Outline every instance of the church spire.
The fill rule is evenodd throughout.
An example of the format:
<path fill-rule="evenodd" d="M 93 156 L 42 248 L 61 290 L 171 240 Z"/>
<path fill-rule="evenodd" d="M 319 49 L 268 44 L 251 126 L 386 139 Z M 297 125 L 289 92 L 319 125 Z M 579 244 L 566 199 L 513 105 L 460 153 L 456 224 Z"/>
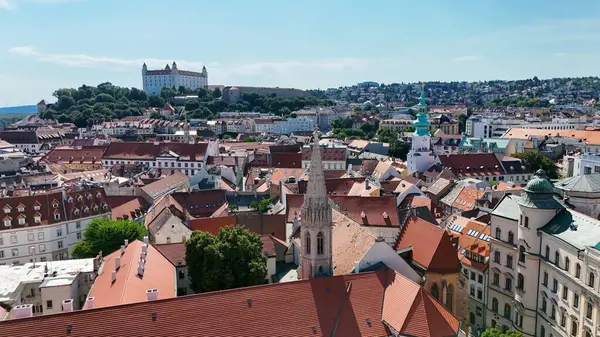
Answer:
<path fill-rule="evenodd" d="M 332 251 L 332 209 L 330 205 L 325 185 L 325 179 L 323 169 L 321 148 L 319 146 L 318 130 L 315 127 L 314 136 L 314 141 L 311 153 L 311 161 L 309 171 L 309 179 L 306 193 L 304 197 L 304 202 L 301 209 L 301 236 L 302 258 L 301 264 L 302 278 L 306 279 L 321 276 L 328 276 L 333 274 Z"/>

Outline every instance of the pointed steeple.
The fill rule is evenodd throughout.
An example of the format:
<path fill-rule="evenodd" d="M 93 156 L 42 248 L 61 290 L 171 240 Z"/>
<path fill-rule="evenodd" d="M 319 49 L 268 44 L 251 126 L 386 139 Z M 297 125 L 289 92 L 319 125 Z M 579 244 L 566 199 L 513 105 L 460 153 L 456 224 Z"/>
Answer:
<path fill-rule="evenodd" d="M 309 173 L 309 177 L 310 177 L 307 188 L 307 192 L 305 196 L 305 203 L 308 198 L 317 198 L 322 200 L 327 198 L 327 194 L 325 186 L 325 181 L 323 169 L 322 160 L 321 150 L 319 146 L 319 138 L 318 131 L 316 127 L 313 136 L 314 140 L 311 152 L 311 159 Z"/>
<path fill-rule="evenodd" d="M 427 108 L 425 93 L 424 88 L 424 82 L 422 82 L 421 85 L 421 94 L 419 98 L 419 104 L 418 104 L 420 113 L 421 112 L 426 112 Z"/>

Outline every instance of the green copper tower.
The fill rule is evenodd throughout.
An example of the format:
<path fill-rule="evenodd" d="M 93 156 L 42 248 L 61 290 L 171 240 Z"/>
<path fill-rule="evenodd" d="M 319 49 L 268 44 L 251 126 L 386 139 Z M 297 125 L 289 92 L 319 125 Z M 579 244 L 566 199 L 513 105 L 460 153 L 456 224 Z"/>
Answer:
<path fill-rule="evenodd" d="M 419 112 L 417 116 L 417 120 L 411 123 L 415 129 L 414 134 L 420 136 L 429 135 L 429 129 L 430 123 L 427 118 L 427 107 L 424 89 L 424 81 L 421 87 L 421 94 L 419 98 L 419 102 L 418 106 Z"/>

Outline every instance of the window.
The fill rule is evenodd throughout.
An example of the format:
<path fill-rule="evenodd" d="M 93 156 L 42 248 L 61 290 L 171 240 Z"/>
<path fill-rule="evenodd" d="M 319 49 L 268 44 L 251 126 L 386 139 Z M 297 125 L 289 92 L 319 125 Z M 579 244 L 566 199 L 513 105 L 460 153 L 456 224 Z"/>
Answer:
<path fill-rule="evenodd" d="M 19 219 L 18 217 L 18 224 L 20 225 L 24 225 L 25 223 L 25 219 L 24 217 L 20 217 Z"/>
<path fill-rule="evenodd" d="M 63 242 L 64 241 L 60 240 L 58 242 L 57 240 L 58 249 L 62 249 L 63 247 Z"/>
<path fill-rule="evenodd" d="M 592 273 L 589 274 L 588 286 L 593 287 L 594 287 L 595 279 L 595 275 Z"/>
<path fill-rule="evenodd" d="M 492 320 L 491 323 L 492 327 L 491 325 L 492 328 L 496 328 L 497 324 L 498 323 L 494 320 Z"/>
<path fill-rule="evenodd" d="M 431 294 L 434 298 L 439 299 L 439 291 L 438 287 L 436 283 L 435 282 L 432 286 L 431 290 Z"/>
<path fill-rule="evenodd" d="M 549 261 L 550 255 L 550 249 L 548 245 L 546 245 L 545 250 L 545 255 L 546 259 L 548 259 Z"/>
<path fill-rule="evenodd" d="M 494 254 L 494 262 L 496 263 L 500 263 L 500 253 L 499 251 L 495 251 Z"/>
<path fill-rule="evenodd" d="M 577 330 L 578 332 L 578 325 L 577 321 L 573 320 L 572 322 L 571 329 L 571 334 L 572 336 L 576 336 L 578 335 Z"/>
<path fill-rule="evenodd" d="M 547 287 L 548 283 L 548 274 L 545 270 L 543 276 L 543 285 Z"/>
<path fill-rule="evenodd" d="M 570 260 L 567 256 L 565 259 L 565 265 L 564 267 L 567 272 L 571 271 L 570 270 Z"/>
<path fill-rule="evenodd" d="M 552 291 L 555 293 L 559 292 L 558 291 L 558 281 L 555 279 L 553 279 L 553 286 Z"/>
<path fill-rule="evenodd" d="M 592 319 L 593 313 L 593 306 L 591 302 L 589 300 L 587 303 L 586 316 L 586 318 L 591 319 Z"/>
<path fill-rule="evenodd" d="M 542 325 L 540 328 L 540 335 L 541 337 L 545 337 L 545 327 Z"/>
<path fill-rule="evenodd" d="M 454 311 L 453 306 L 453 287 L 452 285 L 448 285 L 446 291 L 446 307 L 452 312 Z"/>
<path fill-rule="evenodd" d="M 529 226 L 529 219 L 526 215 L 524 218 L 524 225 L 527 229 Z"/>
<path fill-rule="evenodd" d="M 0 245 L 1 247 L 4 243 L 3 242 L 3 238 L 0 237 Z"/>
<path fill-rule="evenodd" d="M 4 226 L 9 227 L 11 226 L 11 219 L 9 218 L 5 219 L 4 220 Z"/>
<path fill-rule="evenodd" d="M 4 252 L 3 250 L 0 250 L 0 258 L 4 258 L 5 257 Z"/>
<path fill-rule="evenodd" d="M 523 274 L 520 273 L 518 274 L 517 289 L 523 290 L 524 288 L 524 278 Z"/>
<path fill-rule="evenodd" d="M 470 294 L 471 296 L 475 296 L 475 287 L 474 285 L 470 285 Z"/>
<path fill-rule="evenodd" d="M 496 313 L 498 313 L 498 302 L 497 298 L 494 297 L 492 300 L 492 311 Z"/>
<path fill-rule="evenodd" d="M 542 304 L 541 309 L 545 314 L 547 306 L 547 302 L 546 298 L 543 297 L 542 300 Z"/>
<path fill-rule="evenodd" d="M 45 244 L 40 244 L 39 246 L 39 250 L 40 252 L 44 252 L 46 251 L 46 247 Z"/>
<path fill-rule="evenodd" d="M 62 228 L 59 228 L 55 231 L 57 232 L 57 236 L 60 237 L 62 236 Z"/>
<path fill-rule="evenodd" d="M 556 315 L 556 309 L 554 305 L 552 305 L 551 314 L 551 318 L 554 319 L 555 319 Z"/>
<path fill-rule="evenodd" d="M 574 308 L 578 308 L 579 306 L 579 294 L 578 294 L 574 292 L 573 297 L 573 306 Z"/>
<path fill-rule="evenodd" d="M 512 279 L 508 278 L 506 278 L 505 283 L 505 290 L 510 291 L 512 291 Z"/>
<path fill-rule="evenodd" d="M 471 271 L 470 275 L 470 279 L 474 281 L 476 280 L 476 276 L 475 272 Z"/>
<path fill-rule="evenodd" d="M 565 311 L 562 311 L 561 315 L 560 324 L 562 328 L 563 326 L 563 329 L 566 325 L 566 315 Z"/>
<path fill-rule="evenodd" d="M 16 244 L 18 243 L 18 239 L 16 235 L 11 235 L 10 240 L 12 244 Z"/>
<path fill-rule="evenodd" d="M 46 301 L 46 305 L 47 309 L 52 309 L 53 307 L 53 302 L 51 300 L 47 300 L 49 301 Z"/>
<path fill-rule="evenodd" d="M 493 276 L 493 285 L 499 286 L 499 275 L 498 273 L 494 273 Z"/>
<path fill-rule="evenodd" d="M 318 255 L 322 255 L 324 251 L 324 237 L 322 232 L 319 232 L 317 236 L 317 253 Z"/>
<path fill-rule="evenodd" d="M 60 214 L 59 213 L 55 213 L 54 216 L 55 220 L 60 220 Z"/>
<path fill-rule="evenodd" d="M 82 222 L 78 221 L 76 223 L 76 229 L 80 229 L 81 227 L 81 223 Z"/>
<path fill-rule="evenodd" d="M 508 236 L 508 243 L 513 244 L 514 244 L 514 235 L 512 231 L 509 231 Z"/>
<path fill-rule="evenodd" d="M 523 316 L 518 313 L 516 315 L 516 322 L 518 326 L 522 328 L 523 322 Z"/>
<path fill-rule="evenodd" d="M 482 295 L 482 291 L 483 290 L 479 289 L 477 291 L 477 299 L 482 300 L 483 294 Z"/>
<path fill-rule="evenodd" d="M 20 255 L 19 254 L 18 248 L 13 248 L 12 250 L 11 248 L 11 253 L 12 257 L 16 257 Z"/>
<path fill-rule="evenodd" d="M 499 240 L 501 239 L 501 230 L 500 228 L 496 228 L 495 234 L 495 238 Z"/>
<path fill-rule="evenodd" d="M 311 241 L 310 234 L 311 233 L 307 232 L 305 234 L 305 245 L 306 245 L 305 249 L 305 253 L 309 255 L 311 254 Z"/>
<path fill-rule="evenodd" d="M 77 232 L 76 234 L 77 240 L 81 240 L 82 238 L 82 234 L 81 232 Z"/>
<path fill-rule="evenodd" d="M 479 284 L 483 284 L 483 276 L 482 274 L 478 274 L 478 282 Z"/>
<path fill-rule="evenodd" d="M 519 262 L 524 263 L 525 261 L 525 248 L 522 244 L 520 247 L 519 245 Z"/>
<path fill-rule="evenodd" d="M 28 241 L 34 241 L 35 237 L 34 233 L 28 233 L 27 235 Z"/>
<path fill-rule="evenodd" d="M 563 286 L 563 292 L 562 296 L 563 300 L 567 300 L 568 298 L 568 288 L 567 286 Z"/>
<path fill-rule="evenodd" d="M 511 307 L 507 302 L 504 306 L 504 317 L 510 320 L 511 320 Z"/>
<path fill-rule="evenodd" d="M 470 314 L 470 324 L 474 325 L 475 323 L 475 315 L 472 311 Z"/>
<path fill-rule="evenodd" d="M 508 268 L 512 268 L 513 266 L 513 257 L 511 255 L 507 255 L 507 261 L 506 265 Z"/>
<path fill-rule="evenodd" d="M 44 240 L 44 232 L 38 232 L 38 240 Z"/>
<path fill-rule="evenodd" d="M 575 276 L 578 278 L 580 278 L 581 271 L 581 267 L 579 263 L 576 264 Z"/>
<path fill-rule="evenodd" d="M 41 223 L 41 216 L 39 214 L 35 214 L 37 215 L 34 215 L 34 222 L 37 223 Z"/>

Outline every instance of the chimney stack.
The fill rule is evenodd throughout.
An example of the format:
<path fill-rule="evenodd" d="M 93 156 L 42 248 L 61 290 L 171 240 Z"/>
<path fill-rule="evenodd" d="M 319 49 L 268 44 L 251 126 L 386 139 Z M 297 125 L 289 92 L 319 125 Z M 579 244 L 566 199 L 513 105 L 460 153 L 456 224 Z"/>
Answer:
<path fill-rule="evenodd" d="M 120 268 L 120 256 L 116 256 L 118 257 L 115 257 L 115 271 L 118 271 Z"/>
<path fill-rule="evenodd" d="M 144 267 L 141 263 L 138 267 L 138 275 L 141 277 L 143 277 L 144 273 Z"/>
<path fill-rule="evenodd" d="M 148 245 L 148 236 L 144 236 L 143 239 L 144 244 Z"/>
<path fill-rule="evenodd" d="M 148 246 L 147 244 L 143 244 L 142 247 L 142 253 L 147 253 Z"/>
<path fill-rule="evenodd" d="M 129 243 L 129 240 L 127 239 L 125 239 L 124 242 L 125 247 L 127 248 Z"/>
<path fill-rule="evenodd" d="M 158 290 L 156 289 L 147 289 L 146 292 L 147 296 L 147 300 L 150 301 L 159 299 L 158 298 Z"/>
<path fill-rule="evenodd" d="M 88 297 L 85 303 L 85 309 L 93 309 L 94 307 L 94 297 Z"/>
<path fill-rule="evenodd" d="M 72 312 L 73 310 L 73 299 L 67 299 L 62 301 L 62 311 L 65 312 Z"/>
<path fill-rule="evenodd" d="M 354 272 L 358 274 L 360 271 L 360 261 L 355 261 L 355 265 Z"/>
<path fill-rule="evenodd" d="M 23 305 L 18 305 L 13 308 L 14 316 L 14 318 L 23 318 L 32 317 L 33 315 L 33 305 L 31 304 L 21 304 Z"/>
<path fill-rule="evenodd" d="M 125 245 L 121 245 L 120 251 L 121 249 L 121 254 L 122 256 L 125 252 Z"/>
<path fill-rule="evenodd" d="M 111 283 L 114 283 L 116 281 L 117 273 L 116 271 L 112 271 L 111 278 Z"/>

